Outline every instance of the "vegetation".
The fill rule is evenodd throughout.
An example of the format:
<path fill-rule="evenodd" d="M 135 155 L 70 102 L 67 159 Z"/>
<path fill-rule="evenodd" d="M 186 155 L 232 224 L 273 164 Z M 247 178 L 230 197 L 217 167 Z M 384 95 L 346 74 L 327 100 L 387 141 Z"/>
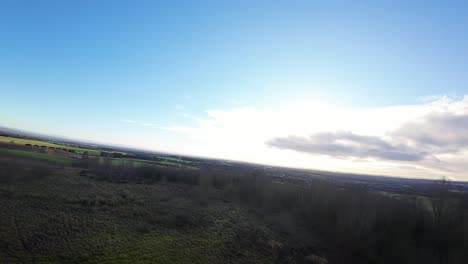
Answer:
<path fill-rule="evenodd" d="M 191 166 L 189 162 L 178 162 L 171 159 L 160 161 L 161 160 L 152 161 L 154 160 L 149 160 L 130 158 L 111 158 L 112 160 L 113 165 L 117 166 L 121 166 L 128 163 L 133 163 L 134 166 L 147 166 L 156 165 L 176 167 L 180 167 L 184 169 L 196 169 L 195 167 Z"/>
<path fill-rule="evenodd" d="M 267 176 L 262 170 L 239 166 L 205 166 L 198 169 L 156 166 L 151 164 L 137 165 L 129 160 L 116 165 L 111 158 L 90 158 L 81 160 L 79 166 L 58 166 L 55 162 L 19 159 L 10 156 L 0 159 L 0 260 L 6 263 L 277 263 L 466 263 L 468 259 L 468 194 L 450 192 L 450 182 L 443 180 L 434 183 L 430 196 L 419 198 L 376 193 L 357 187 L 344 188 L 317 179 L 308 184 L 293 180 Z"/>
<path fill-rule="evenodd" d="M 273 234 L 267 227 L 241 207 L 222 202 L 215 192 L 207 201 L 210 206 L 202 206 L 198 199 L 198 189 L 191 184 L 179 184 L 179 178 L 169 184 L 162 179 L 158 184 L 114 183 L 103 179 L 97 180 L 90 177 L 79 176 L 80 169 L 70 168 L 56 169 L 46 177 L 33 177 L 35 172 L 28 164 L 4 162 L 0 164 L 0 178 L 7 179 L 11 175 L 16 175 L 0 184 L 1 209 L 0 222 L 0 258 L 7 263 L 28 263 L 33 262 L 60 263 L 220 263 L 227 259 L 231 259 L 231 263 L 249 263 L 253 259 L 262 263 L 272 262 L 272 258 L 265 249 Z M 252 248 L 251 240 L 258 240 L 266 241 Z M 137 169 L 136 175 L 154 172 Z M 24 175 L 32 176 L 27 179 Z"/>
<path fill-rule="evenodd" d="M 23 145 L 29 144 L 34 145 L 50 147 L 59 148 L 70 150 L 73 150 L 83 152 L 87 152 L 91 155 L 96 155 L 96 156 L 100 155 L 100 150 L 82 148 L 80 147 L 75 147 L 71 146 L 52 143 L 46 141 L 23 138 L 0 136 L 0 142 L 11 143 Z"/>
<path fill-rule="evenodd" d="M 45 153 L 32 152 L 28 151 L 9 149 L 4 149 L 0 148 L 0 155 L 8 155 L 25 158 L 35 159 L 54 162 L 59 163 L 63 165 L 71 165 L 75 162 L 77 162 L 75 160 L 70 158 L 53 155 Z"/>

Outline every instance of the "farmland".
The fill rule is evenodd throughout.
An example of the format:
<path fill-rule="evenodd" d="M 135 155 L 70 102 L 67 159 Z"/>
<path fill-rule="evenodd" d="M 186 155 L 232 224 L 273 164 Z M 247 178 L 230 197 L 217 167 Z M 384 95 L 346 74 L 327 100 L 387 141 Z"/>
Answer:
<path fill-rule="evenodd" d="M 42 140 L 31 139 L 14 137 L 0 136 L 0 142 L 17 144 L 24 145 L 28 144 L 35 145 L 51 147 L 56 148 L 60 148 L 73 150 L 82 152 L 86 152 L 86 151 L 91 155 L 100 155 L 100 151 L 98 150 L 76 147 L 65 145 L 61 145 L 53 143 L 52 143 Z"/>
<path fill-rule="evenodd" d="M 23 158 L 27 158 L 40 160 L 53 162 L 65 165 L 70 165 L 75 161 L 72 159 L 68 158 L 49 154 L 26 151 L 21 150 L 5 149 L 0 148 L 0 155 L 7 156 L 11 156 Z"/>
<path fill-rule="evenodd" d="M 123 158 L 125 159 L 117 158 L 113 158 L 112 161 L 113 165 L 122 165 L 127 162 L 130 162 L 137 166 L 152 165 L 168 166 L 179 167 L 183 168 L 196 169 L 196 167 L 192 166 L 191 166 L 189 162 L 179 162 L 176 160 L 172 159 L 160 161 L 147 160 L 139 159 L 133 159 Z"/>
<path fill-rule="evenodd" d="M 48 142 L 43 140 L 31 139 L 14 137 L 0 136 L 0 143 L 9 144 L 11 148 L 22 147 L 27 144 L 29 145 L 44 146 L 48 148 L 57 148 L 82 152 L 82 153 L 86 152 L 92 156 L 98 156 L 102 153 L 105 153 L 112 157 L 114 155 L 118 156 L 120 155 L 123 157 L 115 158 L 111 158 L 113 164 L 117 166 L 127 163 L 131 163 L 135 166 L 153 165 L 182 167 L 185 168 L 196 169 L 196 167 L 190 165 L 191 161 L 182 160 L 177 158 L 164 156 L 164 157 L 145 156 L 146 159 L 136 158 L 132 155 L 126 152 L 114 150 L 102 152 L 102 150 L 85 148 L 81 147 L 76 147 Z M 51 161 L 60 162 L 69 165 L 74 161 L 69 158 L 51 154 L 40 153 L 36 152 L 31 149 L 28 151 L 16 149 L 17 150 L 9 149 L 0 149 L 3 153 L 7 154 Z"/>

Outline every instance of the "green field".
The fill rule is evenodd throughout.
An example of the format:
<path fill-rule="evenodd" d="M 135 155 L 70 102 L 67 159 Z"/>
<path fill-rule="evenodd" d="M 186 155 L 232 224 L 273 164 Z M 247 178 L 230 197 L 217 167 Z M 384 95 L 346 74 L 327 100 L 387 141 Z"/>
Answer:
<path fill-rule="evenodd" d="M 117 166 L 121 165 L 126 162 L 130 162 L 137 166 L 149 165 L 164 166 L 170 166 L 183 168 L 190 169 L 196 169 L 196 167 L 190 166 L 190 162 L 185 162 L 181 160 L 174 158 L 168 158 L 163 161 L 156 161 L 139 159 L 117 158 L 112 158 L 112 165 Z M 13 155 L 15 156 L 43 160 L 61 163 L 65 165 L 71 165 L 74 160 L 70 158 L 49 154 L 41 153 L 30 151 L 19 150 L 5 149 L 0 148 L 0 154 L 9 155 Z M 13 144 L 23 145 L 27 144 L 51 147 L 57 147 L 67 149 L 72 149 L 78 151 L 87 151 L 92 155 L 99 155 L 101 151 L 95 150 L 90 150 L 82 148 L 65 146 L 38 140 L 26 139 L 10 137 L 0 136 L 0 142 L 15 143 Z M 127 154 L 123 152 L 119 153 Z"/>
<path fill-rule="evenodd" d="M 60 163 L 66 165 L 71 165 L 75 160 L 70 158 L 53 155 L 49 154 L 33 152 L 20 150 L 4 149 L 0 148 L 0 154 L 5 155 L 21 157 L 25 158 L 29 158 L 47 161 Z"/>
<path fill-rule="evenodd" d="M 116 158 L 112 158 L 112 165 L 120 165 L 127 161 L 132 161 L 134 165 L 138 166 L 152 164 L 152 165 L 167 166 L 181 167 L 191 169 L 195 169 L 197 168 L 189 165 L 191 162 L 180 159 L 173 157 L 164 157 L 162 161 L 155 161 L 138 159 Z M 101 152 L 100 150 L 89 149 L 56 144 L 45 141 L 12 137 L 0 136 L 0 142 L 11 143 L 22 145 L 28 144 L 35 145 L 51 147 L 65 149 L 69 149 L 83 152 L 87 151 L 91 155 L 100 156 Z M 31 152 L 28 155 L 33 158 L 36 157 L 35 155 L 40 153 Z M 109 153 L 115 153 L 128 154 L 128 153 L 116 151 L 109 151 Z M 54 156 L 50 154 L 48 160 L 52 160 Z M 60 159 L 62 157 L 56 157 Z M 25 154 L 21 154 L 24 156 Z"/>
<path fill-rule="evenodd" d="M 192 163 L 189 161 L 178 158 L 172 157 L 164 157 L 163 159 L 167 160 L 169 162 L 184 163 Z"/>
<path fill-rule="evenodd" d="M 182 164 L 175 162 L 171 162 L 170 160 L 166 161 L 157 161 L 147 160 L 137 159 L 117 158 L 112 158 L 112 165 L 117 166 L 121 165 L 126 162 L 131 162 L 136 166 L 148 165 L 167 166 L 177 167 L 189 169 L 197 169 L 197 168 L 193 166 L 189 166 L 188 164 Z"/>
<path fill-rule="evenodd" d="M 39 140 L 28 139 L 18 138 L 12 137 L 0 136 L 0 142 L 11 143 L 22 145 L 28 144 L 35 145 L 59 148 L 65 149 L 69 149 L 77 151 L 85 152 L 86 151 L 91 155 L 100 155 L 100 151 L 98 150 L 89 149 L 62 145 L 57 144 Z"/>

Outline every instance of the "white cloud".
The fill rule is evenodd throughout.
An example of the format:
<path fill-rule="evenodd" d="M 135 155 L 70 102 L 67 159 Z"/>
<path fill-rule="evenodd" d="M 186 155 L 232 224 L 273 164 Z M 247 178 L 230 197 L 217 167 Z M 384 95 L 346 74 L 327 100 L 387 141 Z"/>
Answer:
<path fill-rule="evenodd" d="M 458 99 L 441 96 L 418 104 L 375 108 L 342 108 L 326 105 L 293 105 L 280 107 L 273 109 L 260 109 L 248 107 L 225 110 L 207 110 L 205 116 L 193 118 L 197 125 L 190 126 L 176 125 L 164 129 L 182 134 L 186 139 L 183 149 L 189 150 L 193 154 L 288 166 L 295 166 L 328 170 L 429 177 L 439 177 L 443 175 L 467 179 L 468 165 L 466 166 L 468 135 L 468 96 Z M 276 147 L 268 146 L 272 141 L 276 140 Z M 292 142 L 296 147 L 285 147 Z M 286 142 L 288 138 L 294 141 Z"/>

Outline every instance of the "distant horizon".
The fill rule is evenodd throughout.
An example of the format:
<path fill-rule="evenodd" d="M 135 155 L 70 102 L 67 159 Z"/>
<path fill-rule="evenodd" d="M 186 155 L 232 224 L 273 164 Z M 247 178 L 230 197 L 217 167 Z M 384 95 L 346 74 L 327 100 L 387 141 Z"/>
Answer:
<path fill-rule="evenodd" d="M 11 133 L 23 133 L 26 137 L 29 133 L 31 137 L 35 137 L 39 139 L 48 137 L 52 138 L 56 138 L 58 143 L 61 139 L 63 140 L 77 143 L 81 143 L 112 148 L 112 147 L 152 153 L 157 153 L 170 156 L 180 156 L 203 159 L 226 161 L 236 163 L 243 163 L 251 165 L 260 166 L 306 171 L 320 173 L 324 173 L 372 177 L 381 177 L 414 180 L 439 180 L 445 177 L 444 176 L 436 178 L 432 177 L 414 177 L 402 175 L 393 175 L 361 173 L 356 173 L 343 171 L 323 170 L 310 167 L 298 167 L 283 165 L 285 166 L 280 165 L 247 161 L 242 160 L 228 159 L 206 156 L 202 156 L 194 154 L 190 154 L 171 152 L 162 151 L 155 149 L 149 149 L 142 147 L 127 145 L 120 145 L 116 143 L 108 143 L 96 141 L 92 141 L 85 139 L 73 138 L 61 135 L 57 135 L 26 130 L 10 127 L 0 126 L 0 131 L 4 129 L 16 131 Z M 451 179 L 458 182 L 468 183 L 468 180 L 461 180 Z"/>
<path fill-rule="evenodd" d="M 434 178 L 446 177 L 459 180 L 468 180 L 468 56 L 468 16 L 468 4 L 430 1 L 384 1 L 377 3 L 359 3 L 344 1 L 338 5 L 327 1 L 290 1 L 278 3 L 259 1 L 188 1 L 178 2 L 138 1 L 133 3 L 111 0 L 70 3 L 45 0 L 40 2 L 7 1 L 0 4 L 0 57 L 2 107 L 0 125 L 31 131 L 113 144 L 120 144 L 165 152 L 290 167 L 363 174 Z"/>

